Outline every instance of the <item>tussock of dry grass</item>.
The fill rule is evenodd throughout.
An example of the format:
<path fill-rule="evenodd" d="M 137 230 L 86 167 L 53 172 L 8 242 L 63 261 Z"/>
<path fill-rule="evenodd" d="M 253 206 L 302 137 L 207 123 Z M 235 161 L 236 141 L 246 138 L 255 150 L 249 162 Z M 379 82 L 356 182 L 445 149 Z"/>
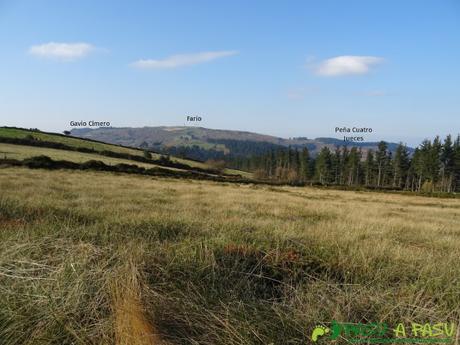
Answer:
<path fill-rule="evenodd" d="M 125 262 L 113 278 L 113 300 L 112 304 L 113 308 L 115 335 L 115 345 L 162 345 L 167 344 L 160 338 L 151 321 L 147 320 L 144 304 L 142 301 L 143 288 L 140 280 L 141 278 L 136 266 L 130 258 L 130 254 L 125 254 L 126 258 Z"/>
<path fill-rule="evenodd" d="M 37 171 L 9 168 L 0 170 L 0 252 L 0 344 L 26 344 L 45 343 L 68 344 L 113 344 L 121 333 L 138 334 L 137 339 L 161 340 L 173 344 L 306 344 L 313 325 L 334 320 L 348 322 L 413 322 L 460 321 L 460 200 L 426 198 L 418 196 L 281 187 L 248 186 L 72 171 Z"/>

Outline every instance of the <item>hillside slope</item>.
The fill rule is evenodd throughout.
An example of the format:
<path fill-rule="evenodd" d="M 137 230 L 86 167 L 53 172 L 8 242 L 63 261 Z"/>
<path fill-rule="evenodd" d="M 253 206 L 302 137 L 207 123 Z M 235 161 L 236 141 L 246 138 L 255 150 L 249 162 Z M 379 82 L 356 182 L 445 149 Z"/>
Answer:
<path fill-rule="evenodd" d="M 51 133 L 28 129 L 5 127 L 0 127 L 0 151 L 1 159 L 12 159 L 21 160 L 37 156 L 44 155 L 55 160 L 65 160 L 76 163 L 81 163 L 92 160 L 97 160 L 109 165 L 120 164 L 132 164 L 142 167 L 148 168 L 161 166 L 170 170 L 189 170 L 207 173 L 215 169 L 208 164 L 196 161 L 173 157 L 171 157 L 164 161 L 165 157 L 158 153 L 150 152 L 150 158 L 144 158 L 144 150 L 138 148 L 134 148 L 88 139 L 62 135 L 57 133 Z M 221 172 L 231 175 L 241 175 L 245 177 L 250 177 L 250 174 L 230 169 L 225 169 Z"/>
<path fill-rule="evenodd" d="M 309 139 L 304 137 L 292 138 L 287 139 L 274 136 L 243 131 L 212 129 L 200 127 L 175 127 L 159 126 L 161 127 L 123 128 L 100 128 L 94 129 L 84 128 L 71 130 L 73 136 L 97 140 L 105 142 L 133 147 L 146 147 L 158 150 L 167 150 L 171 152 L 178 152 L 180 148 L 197 146 L 202 150 L 216 151 L 237 156 L 246 156 L 255 155 L 274 147 L 307 147 L 314 156 L 325 146 L 333 149 L 344 144 L 343 140 L 332 138 L 323 138 Z M 376 150 L 378 142 L 358 142 L 348 144 L 349 147 L 355 146 L 360 147 L 365 151 L 371 149 Z M 397 145 L 396 143 L 388 143 L 389 150 L 394 151 Z"/>

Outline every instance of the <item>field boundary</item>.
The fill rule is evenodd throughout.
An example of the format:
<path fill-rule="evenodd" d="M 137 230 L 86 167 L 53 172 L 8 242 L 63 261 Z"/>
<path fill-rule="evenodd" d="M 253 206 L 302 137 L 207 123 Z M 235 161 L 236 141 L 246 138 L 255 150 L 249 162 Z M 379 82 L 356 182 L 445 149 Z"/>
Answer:
<path fill-rule="evenodd" d="M 67 151 L 71 151 L 92 154 L 102 155 L 107 157 L 131 160 L 137 162 L 147 163 L 179 169 L 226 176 L 237 176 L 239 175 L 222 173 L 213 169 L 205 169 L 197 167 L 193 167 L 189 165 L 173 161 L 163 155 L 162 154 L 160 159 L 151 159 L 141 156 L 111 151 L 101 150 L 101 151 L 83 147 L 75 147 L 61 143 L 41 140 L 21 138 L 8 138 L 0 136 L 0 143 L 11 144 L 35 147 L 41 147 Z"/>
<path fill-rule="evenodd" d="M 142 167 L 132 164 L 124 164 L 108 165 L 101 161 L 96 160 L 92 160 L 81 163 L 77 163 L 64 160 L 54 160 L 47 156 L 36 156 L 24 160 L 8 159 L 4 159 L 0 158 L 0 167 L 24 167 L 34 169 L 58 170 L 60 169 L 101 171 L 132 174 L 147 176 L 168 177 L 172 178 L 204 180 L 227 183 L 248 184 L 272 187 L 281 187 L 285 186 L 296 187 L 309 187 L 326 190 L 335 190 L 355 192 L 369 192 L 415 196 L 420 196 L 434 198 L 455 199 L 460 198 L 460 194 L 444 193 L 434 192 L 430 193 L 426 193 L 398 190 L 371 188 L 355 188 L 337 185 L 323 185 L 316 183 L 292 183 L 246 179 L 240 177 L 240 175 L 215 175 L 203 173 L 191 170 L 189 171 L 175 171 L 159 167 L 147 168 Z"/>

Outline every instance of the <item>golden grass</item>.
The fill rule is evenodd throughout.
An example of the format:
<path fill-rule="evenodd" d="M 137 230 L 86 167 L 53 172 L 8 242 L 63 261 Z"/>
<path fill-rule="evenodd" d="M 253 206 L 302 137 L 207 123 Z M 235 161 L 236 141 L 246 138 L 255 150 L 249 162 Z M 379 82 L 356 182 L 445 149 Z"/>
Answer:
<path fill-rule="evenodd" d="M 344 322 L 460 322 L 460 200 L 370 192 L 343 191 L 307 188 L 258 186 L 156 178 L 109 173 L 29 170 L 21 168 L 0 168 L 0 224 L 5 227 L 0 236 L 0 249 L 21 247 L 22 260 L 43 262 L 52 267 L 61 263 L 37 253 L 37 249 L 26 251 L 32 243 L 39 243 L 44 238 L 50 243 L 63 243 L 58 247 L 73 254 L 70 244 L 91 246 L 99 254 L 93 258 L 95 264 L 110 267 L 111 277 L 89 296 L 99 296 L 119 278 L 121 286 L 112 305 L 114 312 L 113 334 L 137 334 L 136 339 L 145 339 L 142 334 L 154 334 L 172 344 L 306 344 L 314 324 L 329 324 L 333 319 Z M 0 302 L 0 320 L 12 320 L 12 325 L 29 322 L 16 310 L 27 310 L 28 299 L 20 299 L 13 304 Z M 73 330 L 82 339 L 95 339 L 93 334 L 103 334 L 105 339 L 111 339 L 111 330 L 89 333 L 84 330 L 101 321 L 81 320 L 82 326 Z M 15 279 L 0 277 L 0 282 L 5 288 L 0 291 L 0 301 L 8 294 L 14 295 Z M 12 273 L 16 263 L 6 257 L 0 264 Z M 126 270 L 126 251 L 134 264 Z M 91 276 L 103 276 L 103 271 L 94 271 Z M 29 329 L 39 327 L 30 321 Z M 81 290 L 74 285 L 74 295 Z"/>
<path fill-rule="evenodd" d="M 142 301 L 142 289 L 137 268 L 128 258 L 126 263 L 114 279 L 113 298 L 113 306 L 115 337 L 115 345 L 165 345 L 166 343 L 162 341 L 152 324 L 147 318 Z"/>

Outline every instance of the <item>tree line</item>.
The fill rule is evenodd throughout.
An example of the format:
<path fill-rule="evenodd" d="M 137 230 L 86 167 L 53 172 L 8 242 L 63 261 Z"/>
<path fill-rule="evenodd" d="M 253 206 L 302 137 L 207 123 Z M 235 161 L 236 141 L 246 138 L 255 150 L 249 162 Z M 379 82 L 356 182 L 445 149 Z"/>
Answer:
<path fill-rule="evenodd" d="M 277 148 L 271 149 L 261 155 L 248 157 L 236 157 L 229 163 L 235 168 L 254 172 L 256 178 L 276 181 L 314 183 L 353 186 L 363 186 L 381 188 L 390 188 L 414 191 L 425 191 L 456 192 L 460 191 L 460 134 L 454 142 L 449 134 L 443 141 L 437 136 L 433 141 L 425 140 L 413 152 L 401 142 L 393 152 L 389 150 L 387 142 L 381 141 L 375 150 L 366 150 L 359 147 L 336 146 L 332 149 L 326 146 L 322 148 L 316 157 L 312 157 L 308 148 Z"/>

